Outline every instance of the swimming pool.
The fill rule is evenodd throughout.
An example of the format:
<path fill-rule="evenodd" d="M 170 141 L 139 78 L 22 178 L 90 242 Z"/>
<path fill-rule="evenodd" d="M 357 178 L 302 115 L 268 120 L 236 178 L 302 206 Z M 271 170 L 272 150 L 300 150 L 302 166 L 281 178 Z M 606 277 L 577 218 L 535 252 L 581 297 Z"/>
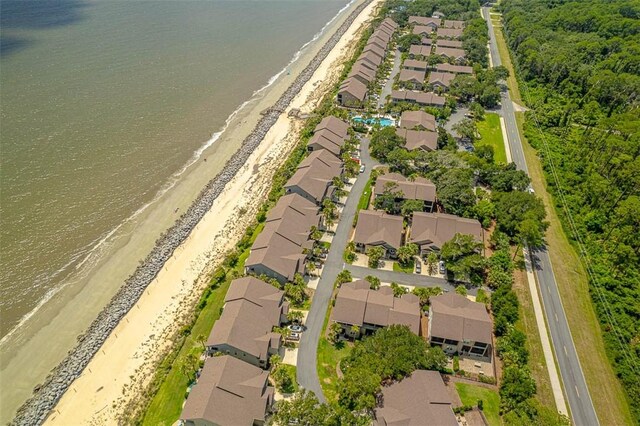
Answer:
<path fill-rule="evenodd" d="M 365 119 L 360 116 L 356 116 L 353 120 L 358 123 L 363 123 L 368 125 L 372 125 L 377 122 L 378 123 L 383 127 L 394 126 L 396 122 L 392 119 L 384 117 L 376 118 L 371 118 Z"/>

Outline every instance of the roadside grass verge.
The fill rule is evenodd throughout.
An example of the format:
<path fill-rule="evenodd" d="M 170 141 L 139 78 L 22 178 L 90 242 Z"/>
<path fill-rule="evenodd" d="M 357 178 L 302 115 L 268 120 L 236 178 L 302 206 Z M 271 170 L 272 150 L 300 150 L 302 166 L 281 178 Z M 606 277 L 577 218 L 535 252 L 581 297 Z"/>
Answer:
<path fill-rule="evenodd" d="M 364 210 L 368 209 L 370 202 L 371 195 L 372 191 L 373 177 L 370 177 L 365 186 L 362 194 L 359 200 L 358 207 L 358 211 L 360 210 Z"/>
<path fill-rule="evenodd" d="M 506 164 L 507 160 L 504 142 L 498 113 L 485 113 L 484 120 L 477 121 L 477 127 L 481 137 L 481 139 L 474 145 L 479 146 L 487 145 L 492 147 L 494 151 L 494 161 L 497 163 L 501 163 Z"/>
<path fill-rule="evenodd" d="M 414 262 L 407 266 L 404 266 L 398 262 L 393 262 L 393 271 L 398 272 L 409 273 L 407 274 L 413 273 L 414 269 Z"/>
<path fill-rule="evenodd" d="M 500 426 L 502 423 L 499 412 L 500 404 L 500 399 L 497 391 L 474 385 L 465 383 L 454 383 L 463 405 L 469 405 L 476 406 L 479 400 L 483 400 L 483 412 L 490 426 Z"/>
<path fill-rule="evenodd" d="M 535 316 L 532 298 L 529 290 L 526 272 L 524 269 L 517 269 L 514 274 L 514 281 L 513 290 L 517 296 L 519 301 L 519 319 L 516 324 L 516 328 L 524 333 L 527 337 L 525 345 L 529 353 L 529 358 L 528 365 L 536 384 L 536 399 L 544 406 L 554 409 L 556 409 L 555 399 L 554 398 L 549 375 Z M 522 253 L 521 249 L 516 259 L 516 264 L 521 265 L 523 262 Z"/>
<path fill-rule="evenodd" d="M 555 202 L 546 189 L 546 181 L 540 160 L 535 149 L 530 146 L 524 135 L 523 129 L 525 117 L 523 112 L 515 112 L 520 137 L 524 141 L 523 148 L 533 188 L 544 203 L 550 225 L 545 236 L 550 257 L 553 263 L 553 269 L 574 342 L 597 415 L 601 424 L 634 424 L 628 400 L 606 354 L 602 337 L 602 333 L 590 295 L 588 282 L 582 262 L 567 236 L 555 208 Z M 508 69 L 510 73 L 507 83 L 513 100 L 524 106 L 522 100 L 509 52 L 501 26 L 494 26 L 499 52 L 503 63 Z M 545 380 L 538 372 L 533 371 L 536 381 Z M 548 372 L 544 370 L 544 375 L 548 378 Z"/>
<path fill-rule="evenodd" d="M 325 337 L 321 337 L 318 344 L 317 363 L 318 361 L 317 369 L 320 383 L 326 400 L 331 403 L 336 402 L 338 397 L 338 391 L 337 387 L 338 377 L 336 368 L 339 362 L 344 358 L 348 356 L 351 351 L 351 347 L 348 343 L 343 341 L 335 345 L 328 341 Z"/>

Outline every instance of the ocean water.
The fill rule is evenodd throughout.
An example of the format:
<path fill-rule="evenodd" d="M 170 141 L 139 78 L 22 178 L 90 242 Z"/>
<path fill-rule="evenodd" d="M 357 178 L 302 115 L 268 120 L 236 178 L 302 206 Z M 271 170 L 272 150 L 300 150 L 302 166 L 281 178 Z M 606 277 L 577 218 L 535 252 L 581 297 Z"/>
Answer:
<path fill-rule="evenodd" d="M 319 30 L 347 4 L 348 0 L 271 0 L 267 1 L 135 0 L 123 1 L 49 0 L 0 1 L 0 336 L 6 336 L 65 282 L 100 243 L 165 190 L 214 138 L 232 112 L 270 81 Z"/>

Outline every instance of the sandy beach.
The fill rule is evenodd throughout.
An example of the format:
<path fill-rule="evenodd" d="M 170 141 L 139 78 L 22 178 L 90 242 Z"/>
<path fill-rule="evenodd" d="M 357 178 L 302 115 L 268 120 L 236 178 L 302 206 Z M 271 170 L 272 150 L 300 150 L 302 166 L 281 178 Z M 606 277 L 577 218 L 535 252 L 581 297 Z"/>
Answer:
<path fill-rule="evenodd" d="M 183 320 L 202 290 L 203 276 L 220 261 L 224 252 L 235 244 L 255 215 L 256 211 L 268 191 L 273 174 L 296 143 L 302 121 L 286 116 L 290 108 L 298 108 L 305 112 L 311 111 L 322 96 L 339 75 L 344 58 L 354 47 L 353 40 L 357 38 L 365 23 L 371 16 L 378 2 L 374 0 L 358 17 L 292 102 L 287 111 L 281 114 L 260 145 L 224 190 L 190 236 L 178 249 L 132 310 L 125 316 L 81 375 L 71 386 L 48 419 L 48 424 L 112 424 L 118 421 L 119 407 L 134 398 L 147 383 L 152 374 L 151 369 L 170 344 L 167 338 Z M 229 137 L 240 143 L 242 132 L 249 133 L 259 118 L 256 113 L 274 101 L 270 92 L 252 108 L 252 115 L 244 116 L 237 126 L 229 125 Z M 330 29 L 318 41 L 319 46 L 334 32 Z M 333 24 L 338 25 L 348 15 L 348 11 Z M 300 69 L 309 62 L 301 60 L 299 64 Z M 275 87 L 268 92 L 277 91 Z"/>

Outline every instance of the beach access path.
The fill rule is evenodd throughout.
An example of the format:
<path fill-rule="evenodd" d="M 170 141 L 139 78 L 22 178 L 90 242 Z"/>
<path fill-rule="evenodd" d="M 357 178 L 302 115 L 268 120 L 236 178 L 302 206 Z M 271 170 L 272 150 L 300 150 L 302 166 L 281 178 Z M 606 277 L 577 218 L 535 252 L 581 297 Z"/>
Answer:
<path fill-rule="evenodd" d="M 355 43 L 366 23 L 373 15 L 381 0 L 355 2 L 345 15 L 362 5 L 366 5 L 288 106 L 278 117 L 277 121 L 268 131 L 260 144 L 224 189 L 190 235 L 173 254 L 156 278 L 147 288 L 134 307 L 126 314 L 91 360 L 81 375 L 71 385 L 55 407 L 46 422 L 50 424 L 116 424 L 124 405 L 138 398 L 153 374 L 157 359 L 172 344 L 168 338 L 191 312 L 191 304 L 184 302 L 198 297 L 204 281 L 200 280 L 206 264 L 210 265 L 221 260 L 226 250 L 232 247 L 253 219 L 261 203 L 266 197 L 276 170 L 296 144 L 302 123 L 287 115 L 291 109 L 297 108 L 306 113 L 311 112 L 339 77 L 345 62 L 352 53 Z M 292 65 L 291 76 L 283 76 L 285 88 L 295 79 L 294 68 L 303 69 L 305 64 Z M 321 45 L 331 37 L 336 29 L 330 29 L 317 41 Z M 344 16 L 333 24 L 337 28 L 346 20 Z M 263 103 L 268 102 L 274 96 L 267 94 Z"/>
<path fill-rule="evenodd" d="M 326 402 L 320 383 L 317 370 L 317 349 L 329 303 L 333 293 L 335 280 L 344 267 L 343 255 L 352 232 L 352 225 L 358 207 L 358 203 L 371 173 L 372 168 L 379 164 L 369 155 L 369 140 L 362 137 L 360 146 L 361 154 L 361 160 L 365 165 L 365 171 L 358 176 L 350 191 L 339 221 L 322 273 L 312 300 L 311 308 L 305 324 L 306 330 L 302 335 L 298 351 L 297 378 L 299 385 L 313 392 L 321 402 Z"/>

